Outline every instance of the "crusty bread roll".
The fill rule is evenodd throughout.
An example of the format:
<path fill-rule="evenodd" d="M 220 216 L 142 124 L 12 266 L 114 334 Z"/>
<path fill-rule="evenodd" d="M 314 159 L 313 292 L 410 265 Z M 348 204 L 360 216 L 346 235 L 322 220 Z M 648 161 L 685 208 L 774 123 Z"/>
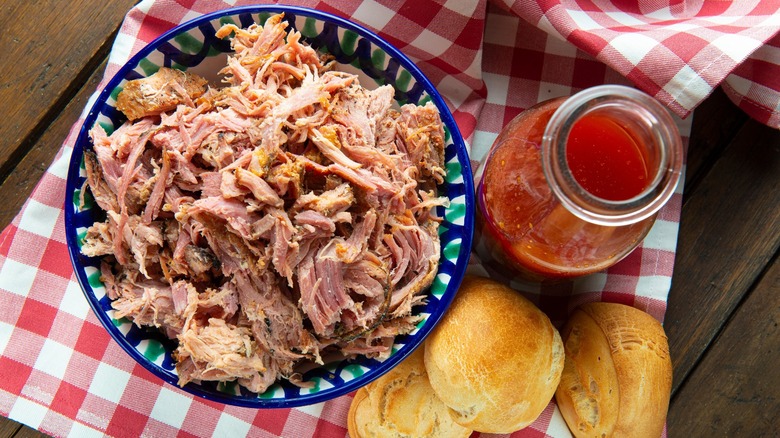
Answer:
<path fill-rule="evenodd" d="M 420 346 L 412 354 L 390 371 L 370 384 L 358 390 L 350 406 L 348 417 L 348 431 L 351 438 L 387 437 L 438 437 L 447 438 L 468 437 L 473 431 L 455 423 L 450 416 L 445 405 L 435 396 L 430 386 L 424 364 L 424 347 Z"/>
<path fill-rule="evenodd" d="M 425 363 L 433 390 L 448 407 L 456 422 L 477 431 L 492 433 L 509 433 L 525 427 L 537 419 L 550 401 L 558 384 L 563 365 L 563 346 L 559 334 L 545 314 L 519 293 L 495 281 L 479 277 L 466 277 L 447 313 L 426 340 Z"/>
<path fill-rule="evenodd" d="M 647 313 L 626 305 L 610 303 L 587 303 L 576 309 L 561 332 L 564 341 L 566 358 L 560 384 L 556 392 L 556 401 L 572 433 L 577 437 L 640 437 L 657 438 L 661 436 L 665 423 L 669 403 L 672 379 L 672 369 L 667 338 L 660 323 Z"/>

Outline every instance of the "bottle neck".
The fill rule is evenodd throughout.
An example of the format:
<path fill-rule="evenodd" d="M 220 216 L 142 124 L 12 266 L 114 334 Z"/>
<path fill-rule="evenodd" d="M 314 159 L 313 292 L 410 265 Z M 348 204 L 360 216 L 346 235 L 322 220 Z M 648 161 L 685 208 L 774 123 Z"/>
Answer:
<path fill-rule="evenodd" d="M 604 85 L 587 89 L 565 100 L 552 116 L 546 127 L 541 144 L 543 169 L 551 189 L 563 206 L 576 216 L 586 221 L 600 225 L 615 226 L 627 225 L 641 221 L 655 214 L 671 197 L 679 181 L 682 169 L 683 157 L 682 142 L 675 123 L 665 108 L 649 95 L 633 88 L 616 85 Z M 596 118 L 609 121 L 631 138 L 644 162 L 647 181 L 645 188 L 631 198 L 614 200 L 598 196 L 588 190 L 575 178 L 567 152 L 573 126 L 585 117 Z"/>

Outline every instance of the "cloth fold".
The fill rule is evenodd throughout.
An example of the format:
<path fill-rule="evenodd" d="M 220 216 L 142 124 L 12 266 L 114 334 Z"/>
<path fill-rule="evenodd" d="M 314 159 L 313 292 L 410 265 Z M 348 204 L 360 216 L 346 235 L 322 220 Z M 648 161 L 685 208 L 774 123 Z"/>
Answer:
<path fill-rule="evenodd" d="M 540 101 L 604 83 L 634 84 L 660 99 L 679 116 L 685 116 L 727 77 L 725 90 L 744 109 L 766 123 L 777 123 L 778 75 L 764 69 L 779 64 L 777 40 L 761 46 L 779 30 L 776 2 L 656 1 L 654 10 L 641 9 L 644 2 L 566 1 L 525 2 L 474 0 L 455 0 L 431 2 L 375 0 L 297 0 L 284 3 L 314 8 L 348 18 L 378 33 L 414 60 L 443 94 L 463 134 L 476 170 L 501 128 L 519 112 Z M 204 401 L 160 381 L 131 359 L 106 333 L 90 310 L 75 279 L 66 250 L 62 207 L 67 165 L 85 109 L 56 158 L 12 224 L 0 233 L 0 376 L 0 413 L 55 436 L 170 436 L 345 436 L 350 394 L 319 405 L 290 409 L 254 410 Z M 500 279 L 529 296 L 555 320 L 560 322 L 581 302 L 600 300 L 631 304 L 663 320 L 672 275 L 682 194 L 680 187 L 639 249 L 608 271 L 569 283 L 541 287 L 514 279 L 488 261 L 472 257 L 471 272 Z M 114 43 L 100 89 L 130 56 L 165 31 L 196 16 L 219 9 L 258 3 L 244 0 L 143 0 L 128 12 Z M 512 437 L 562 437 L 571 436 L 553 401 L 538 420 Z M 690 119 L 677 121 L 685 139 L 690 131 Z"/>
<path fill-rule="evenodd" d="M 765 113 L 776 112 L 780 99 L 780 88 L 774 79 L 780 71 L 780 54 L 768 48 L 778 45 L 765 45 L 780 29 L 779 3 L 762 0 L 751 0 L 735 2 L 698 0 L 689 1 L 622 2 L 598 0 L 548 0 L 530 3 L 503 0 L 503 6 L 548 33 L 563 38 L 622 74 L 637 86 L 666 105 L 678 116 L 687 117 L 732 71 L 741 66 L 736 76 L 730 78 L 727 91 L 733 100 L 741 102 L 740 107 L 757 120 L 774 127 L 778 127 L 777 117 Z"/>
<path fill-rule="evenodd" d="M 722 87 L 728 97 L 740 108 L 753 118 L 758 121 L 774 128 L 780 128 L 780 35 L 776 35 L 769 41 L 760 47 L 746 60 L 734 69 L 732 73 L 727 76 Z"/>

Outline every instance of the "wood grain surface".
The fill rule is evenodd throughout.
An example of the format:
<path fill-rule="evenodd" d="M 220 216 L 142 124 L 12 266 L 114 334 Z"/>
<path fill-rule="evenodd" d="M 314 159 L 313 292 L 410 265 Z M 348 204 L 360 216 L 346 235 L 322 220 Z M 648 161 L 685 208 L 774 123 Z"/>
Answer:
<path fill-rule="evenodd" d="M 780 244 L 780 159 L 780 131 L 769 129 L 751 120 L 745 123 L 711 167 L 700 170 L 706 173 L 699 184 L 685 195 L 680 228 L 678 251 L 666 318 L 666 326 L 676 373 L 672 389 L 676 390 L 760 275 L 773 258 Z M 690 150 L 691 155 L 697 153 L 694 142 Z M 695 132 L 703 136 L 710 135 L 706 132 Z"/>
<path fill-rule="evenodd" d="M 780 132 L 749 120 L 718 90 L 695 113 L 688 158 L 689 164 L 675 268 L 665 323 L 674 367 L 673 393 L 668 420 L 669 437 L 749 437 L 776 436 L 780 426 L 780 383 L 774 370 L 780 358 L 780 338 L 777 327 L 780 311 L 778 295 L 778 248 L 780 244 Z"/>
<path fill-rule="evenodd" d="M 124 16 L 136 0 L 115 0 L 108 2 L 77 0 L 68 1 L 13 0 L 0 2 L 0 47 L 4 48 L 0 67 L 0 105 L 3 117 L 0 127 L 0 206 L 0 226 L 4 227 L 12 220 L 59 149 L 65 136 L 86 103 L 86 98 L 93 92 L 102 73 L 111 44 Z M 0 418 L 0 437 L 28 438 L 46 436 L 36 430 L 5 418 Z"/>
<path fill-rule="evenodd" d="M 0 197 L 3 201 L 0 205 L 0 229 L 5 228 L 15 217 L 43 174 L 50 165 L 61 147 L 64 139 L 86 105 L 88 99 L 94 92 L 103 75 L 105 61 L 99 65 L 92 75 L 61 112 L 60 111 L 43 132 L 32 144 L 15 168 L 0 185 Z"/>
<path fill-rule="evenodd" d="M 118 0 L 102 2 L 80 0 L 66 1 L 26 1 L 12 0 L 0 2 L 0 44 L 3 54 L 0 64 L 0 105 L 3 109 L 3 119 L 0 125 L 0 181 L 5 180 L 17 164 L 107 56 L 113 36 L 127 11 L 136 1 L 130 0 Z"/>
<path fill-rule="evenodd" d="M 777 364 L 780 359 L 780 329 L 778 325 L 780 321 L 780 265 L 773 262 L 769 270 L 761 276 L 754 288 L 733 314 L 699 364 L 690 374 L 683 388 L 679 391 L 671 406 L 669 428 L 670 436 L 688 437 L 695 436 L 758 437 L 776 436 L 780 427 L 780 375 L 777 371 Z"/>

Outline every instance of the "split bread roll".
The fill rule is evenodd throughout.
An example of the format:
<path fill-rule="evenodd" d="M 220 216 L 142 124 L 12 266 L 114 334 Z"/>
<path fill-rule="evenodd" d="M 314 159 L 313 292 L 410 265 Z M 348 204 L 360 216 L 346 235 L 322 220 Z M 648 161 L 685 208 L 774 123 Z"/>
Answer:
<path fill-rule="evenodd" d="M 447 313 L 425 341 L 425 364 L 431 385 L 436 394 L 450 409 L 450 413 L 457 423 L 480 432 L 493 433 L 509 433 L 523 428 L 535 421 L 548 405 L 552 398 L 559 381 L 563 365 L 563 345 L 559 334 L 545 314 L 519 293 L 500 283 L 485 278 L 469 276 L 465 278 Z"/>
<path fill-rule="evenodd" d="M 647 313 L 626 305 L 609 303 L 588 303 L 577 308 L 561 331 L 565 347 L 565 366 L 556 395 L 557 404 L 572 433 L 577 437 L 608 437 L 657 438 L 662 435 L 669 404 L 672 379 L 672 369 L 667 338 L 660 323 Z"/>
<path fill-rule="evenodd" d="M 435 396 L 429 383 L 424 364 L 424 347 L 420 346 L 408 357 L 387 373 L 368 385 L 359 389 L 352 401 L 348 415 L 348 430 L 350 438 L 389 437 L 411 437 L 446 438 L 469 437 L 473 431 L 455 423 L 450 416 L 445 405 Z"/>

